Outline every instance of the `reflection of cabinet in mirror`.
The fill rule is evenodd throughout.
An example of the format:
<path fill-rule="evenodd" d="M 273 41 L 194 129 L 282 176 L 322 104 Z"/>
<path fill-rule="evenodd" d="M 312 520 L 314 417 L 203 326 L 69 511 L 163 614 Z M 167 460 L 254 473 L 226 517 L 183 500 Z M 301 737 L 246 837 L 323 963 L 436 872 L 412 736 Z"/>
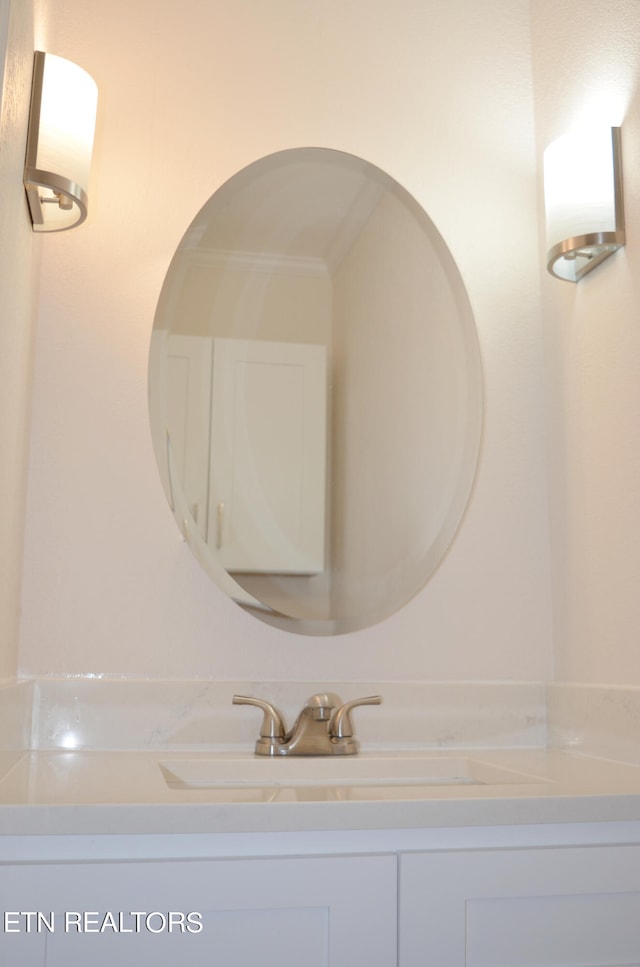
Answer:
<path fill-rule="evenodd" d="M 168 336 L 167 363 L 167 427 L 171 445 L 172 471 L 181 484 L 188 509 L 203 539 L 215 550 L 226 571 L 313 574 L 324 570 L 326 479 L 326 352 L 323 346 L 174 335 Z"/>

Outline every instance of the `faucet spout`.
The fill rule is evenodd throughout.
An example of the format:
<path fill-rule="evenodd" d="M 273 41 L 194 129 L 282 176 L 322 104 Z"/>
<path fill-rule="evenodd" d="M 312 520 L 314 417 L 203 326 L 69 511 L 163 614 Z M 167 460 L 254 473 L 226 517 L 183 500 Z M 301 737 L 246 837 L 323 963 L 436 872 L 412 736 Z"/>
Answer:
<path fill-rule="evenodd" d="M 285 736 L 278 750 L 278 754 L 285 755 L 329 755 L 333 753 L 329 725 L 334 709 L 341 704 L 340 698 L 333 693 L 320 693 L 310 697 L 299 714 L 292 729 Z"/>

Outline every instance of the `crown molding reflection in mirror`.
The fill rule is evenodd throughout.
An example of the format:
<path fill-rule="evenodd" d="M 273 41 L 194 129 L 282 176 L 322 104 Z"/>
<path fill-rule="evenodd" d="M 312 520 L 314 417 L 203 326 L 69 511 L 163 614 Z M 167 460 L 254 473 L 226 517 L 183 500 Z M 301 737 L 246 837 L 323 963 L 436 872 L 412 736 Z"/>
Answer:
<path fill-rule="evenodd" d="M 371 626 L 398 610 L 423 587 L 445 556 L 459 526 L 472 488 L 480 446 L 482 415 L 482 374 L 475 322 L 460 274 L 440 234 L 417 202 L 389 176 L 364 160 L 331 149 L 305 148 L 280 152 L 250 164 L 219 188 L 194 219 L 172 259 L 160 296 L 152 334 L 149 368 L 150 417 L 155 451 L 163 486 L 181 532 L 203 567 L 229 596 L 265 622 L 300 634 L 331 635 Z"/>

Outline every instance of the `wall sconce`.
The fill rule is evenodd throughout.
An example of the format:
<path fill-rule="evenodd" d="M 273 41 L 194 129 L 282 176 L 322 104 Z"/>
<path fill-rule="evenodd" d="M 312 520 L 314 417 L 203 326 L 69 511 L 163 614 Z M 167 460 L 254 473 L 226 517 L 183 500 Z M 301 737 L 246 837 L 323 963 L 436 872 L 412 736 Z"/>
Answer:
<path fill-rule="evenodd" d="M 87 216 L 87 191 L 97 108 L 97 87 L 92 78 L 80 67 L 60 57 L 36 51 L 35 55 L 24 180 L 34 232 L 62 231 L 80 225 Z"/>
<path fill-rule="evenodd" d="M 615 127 L 566 135 L 551 143 L 544 152 L 544 184 L 547 231 L 547 267 L 550 273 L 563 280 L 577 282 L 625 244 L 625 234 L 620 143 L 620 128 Z"/>

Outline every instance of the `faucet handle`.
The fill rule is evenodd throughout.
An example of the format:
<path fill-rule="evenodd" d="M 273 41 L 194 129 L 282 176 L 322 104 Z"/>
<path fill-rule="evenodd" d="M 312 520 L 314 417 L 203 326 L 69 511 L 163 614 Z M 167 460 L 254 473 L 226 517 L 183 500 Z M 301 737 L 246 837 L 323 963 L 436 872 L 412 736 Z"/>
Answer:
<path fill-rule="evenodd" d="M 260 731 L 260 737 L 256 743 L 256 753 L 260 754 L 273 755 L 280 742 L 284 739 L 286 729 L 282 715 L 273 705 L 263 700 L 248 696 L 236 695 L 232 699 L 232 704 L 255 706 L 263 712 L 263 719 Z"/>
<path fill-rule="evenodd" d="M 360 698 L 350 701 L 343 704 L 334 711 L 329 726 L 329 730 L 332 738 L 341 739 L 346 739 L 352 737 L 354 733 L 350 715 L 351 710 L 357 706 L 368 705 L 379 705 L 383 702 L 381 696 L 377 695 Z"/>

